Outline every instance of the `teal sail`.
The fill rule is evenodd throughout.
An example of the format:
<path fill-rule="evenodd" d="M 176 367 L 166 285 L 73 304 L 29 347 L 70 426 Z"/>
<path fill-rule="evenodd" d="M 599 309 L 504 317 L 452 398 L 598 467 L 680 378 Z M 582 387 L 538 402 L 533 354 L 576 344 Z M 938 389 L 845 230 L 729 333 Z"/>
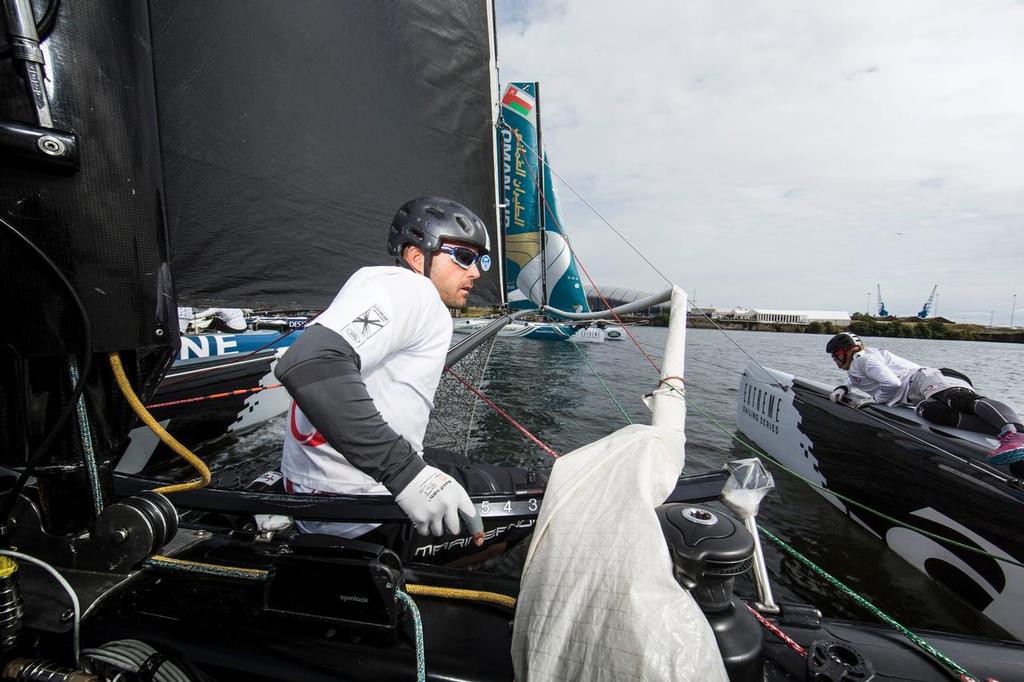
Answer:
<path fill-rule="evenodd" d="M 505 229 L 507 298 L 509 307 L 517 309 L 535 308 L 545 303 L 559 309 L 576 312 L 589 312 L 583 286 L 578 276 L 575 259 L 564 234 L 564 223 L 558 210 L 557 199 L 547 163 L 540 164 L 541 144 L 539 122 L 538 84 L 534 83 L 510 83 L 503 94 L 498 140 L 502 155 L 503 224 Z"/>

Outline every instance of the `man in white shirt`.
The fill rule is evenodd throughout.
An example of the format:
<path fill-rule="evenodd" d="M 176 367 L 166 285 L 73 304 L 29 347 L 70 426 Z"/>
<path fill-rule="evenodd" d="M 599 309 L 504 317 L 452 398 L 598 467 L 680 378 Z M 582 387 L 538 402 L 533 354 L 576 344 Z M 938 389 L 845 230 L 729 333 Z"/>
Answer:
<path fill-rule="evenodd" d="M 466 519 L 477 545 L 483 544 L 482 523 L 464 487 L 451 476 L 422 460 L 423 438 L 451 338 L 452 326 L 448 307 L 462 308 L 480 272 L 478 265 L 489 250 L 489 238 L 483 222 L 466 207 L 454 201 L 437 197 L 422 197 L 406 203 L 396 215 L 389 232 L 388 249 L 400 266 L 368 267 L 358 270 L 345 284 L 328 308 L 311 322 L 278 363 L 275 373 L 293 399 L 281 465 L 288 491 L 304 493 L 392 494 L 420 535 L 460 532 L 459 512 Z M 355 537 L 374 529 L 374 524 L 301 524 L 303 530 Z"/>
<path fill-rule="evenodd" d="M 825 347 L 838 367 L 847 371 L 847 380 L 831 392 L 830 399 L 837 403 L 844 401 L 851 386 L 867 393 L 872 397 L 853 403 L 858 408 L 873 403 L 883 403 L 890 406 L 913 405 L 920 416 L 937 424 L 981 431 L 991 430 L 999 434 L 1000 446 L 988 456 L 988 462 L 998 465 L 1010 465 L 1024 460 L 1024 426 L 1014 410 L 1004 403 L 977 394 L 966 377 L 952 370 L 943 370 L 925 367 L 884 350 L 866 347 L 858 336 L 848 331 L 833 336 Z"/>

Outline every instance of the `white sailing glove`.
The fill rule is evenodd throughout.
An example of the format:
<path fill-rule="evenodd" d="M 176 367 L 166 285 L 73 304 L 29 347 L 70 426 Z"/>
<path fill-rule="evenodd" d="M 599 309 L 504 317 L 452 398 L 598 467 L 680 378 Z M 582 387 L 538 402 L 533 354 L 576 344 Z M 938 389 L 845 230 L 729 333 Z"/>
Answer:
<path fill-rule="evenodd" d="M 845 385 L 841 385 L 833 389 L 829 396 L 830 400 L 834 403 L 839 403 L 843 401 L 849 392 L 849 388 Z"/>
<path fill-rule="evenodd" d="M 463 487 L 452 477 L 436 468 L 428 465 L 395 497 L 396 502 L 411 519 L 418 534 L 440 536 L 444 534 L 443 526 L 447 526 L 450 533 L 456 534 L 460 533 L 459 512 L 463 513 L 468 519 L 474 519 L 477 515 L 474 505 Z M 470 532 L 475 532 L 474 525 L 483 525 L 469 522 Z"/>

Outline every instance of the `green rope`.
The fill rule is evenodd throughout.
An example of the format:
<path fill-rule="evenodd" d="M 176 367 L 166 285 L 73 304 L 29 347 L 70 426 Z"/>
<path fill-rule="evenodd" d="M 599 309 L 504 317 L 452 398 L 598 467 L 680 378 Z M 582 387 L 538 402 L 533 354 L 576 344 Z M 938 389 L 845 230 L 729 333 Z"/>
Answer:
<path fill-rule="evenodd" d="M 569 339 L 571 343 L 584 360 L 608 395 L 613 401 L 629 425 L 634 423 L 619 401 L 606 384 L 594 366 L 590 362 L 586 355 L 571 336 Z"/>
<path fill-rule="evenodd" d="M 710 415 L 690 399 L 688 403 L 728 436 L 749 450 L 760 458 L 765 458 L 770 462 L 812 487 L 822 491 L 860 509 L 864 510 L 896 525 L 916 532 L 933 539 L 958 548 L 1015 566 L 1024 567 L 1024 563 L 1008 557 L 994 554 L 987 551 L 926 530 L 890 516 L 835 491 L 826 488 L 805 477 L 742 439 L 735 434 L 729 431 Z"/>
<path fill-rule="evenodd" d="M 757 529 L 785 551 L 803 564 L 817 573 L 831 584 L 865 608 L 881 620 L 909 639 L 916 645 L 939 662 L 959 675 L 967 676 L 971 680 L 977 679 L 970 675 L 965 669 L 925 640 L 904 626 L 849 587 L 820 567 L 815 564 L 808 558 L 763 527 Z"/>
<path fill-rule="evenodd" d="M 409 610 L 414 626 L 416 655 L 417 661 L 417 682 L 426 682 L 424 638 L 422 619 L 418 608 L 414 600 L 405 592 L 400 589 L 396 591 L 396 597 L 406 605 Z"/>

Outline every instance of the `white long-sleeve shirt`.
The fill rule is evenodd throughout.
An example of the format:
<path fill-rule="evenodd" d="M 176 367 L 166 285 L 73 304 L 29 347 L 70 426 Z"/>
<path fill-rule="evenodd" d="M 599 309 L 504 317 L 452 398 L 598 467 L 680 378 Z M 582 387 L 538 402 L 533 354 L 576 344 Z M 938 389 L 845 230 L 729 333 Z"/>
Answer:
<path fill-rule="evenodd" d="M 908 379 L 923 366 L 882 349 L 866 348 L 855 355 L 850 367 L 845 385 L 856 388 L 869 394 L 876 402 L 894 406 L 906 400 L 910 387 Z"/>

